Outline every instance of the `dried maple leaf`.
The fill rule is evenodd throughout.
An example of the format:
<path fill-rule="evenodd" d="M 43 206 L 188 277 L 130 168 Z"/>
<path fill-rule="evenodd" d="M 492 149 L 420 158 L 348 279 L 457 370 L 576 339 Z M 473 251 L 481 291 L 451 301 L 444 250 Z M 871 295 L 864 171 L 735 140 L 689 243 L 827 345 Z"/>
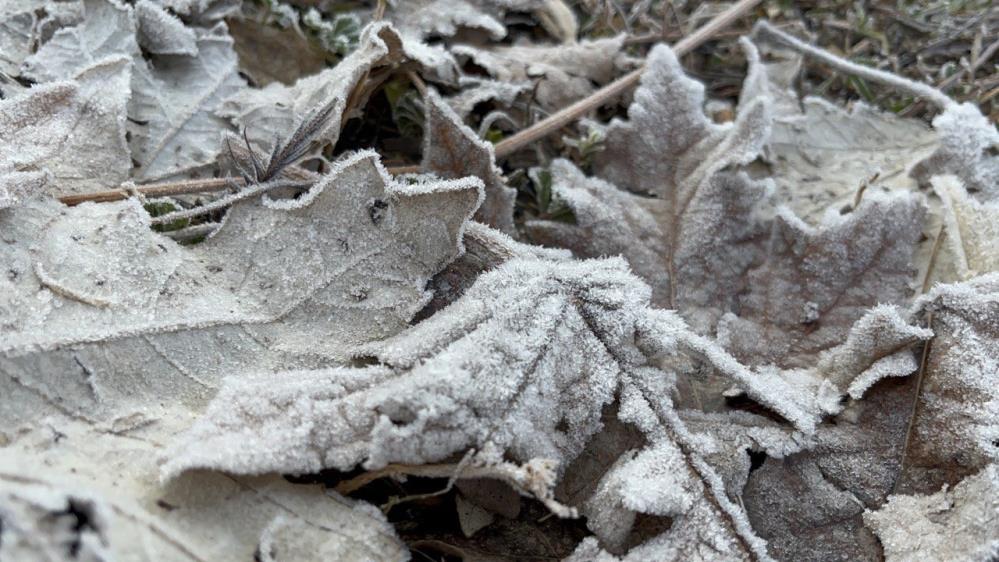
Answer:
<path fill-rule="evenodd" d="M 934 494 L 922 496 L 892 495 L 881 509 L 864 513 L 864 520 L 877 534 L 885 549 L 885 561 L 890 562 L 914 562 L 931 559 L 958 562 L 969 562 L 994 559 L 999 553 L 999 468 L 993 462 L 976 474 L 967 477 L 950 489 L 945 488 Z"/>
<path fill-rule="evenodd" d="M 725 169 L 754 159 L 766 137 L 769 124 L 766 100 L 758 100 L 744 109 L 733 124 L 715 125 L 703 114 L 704 86 L 685 76 L 674 54 L 666 46 L 653 49 L 629 113 L 629 121 L 615 121 L 607 128 L 605 149 L 594 159 L 600 176 L 623 188 L 656 198 L 634 196 L 617 190 L 612 185 L 596 179 L 588 179 L 564 161 L 553 165 L 553 189 L 575 211 L 576 226 L 535 221 L 526 225 L 533 238 L 548 244 L 567 247 L 584 256 L 620 254 L 654 287 L 654 304 L 676 309 L 699 331 L 710 332 L 719 316 L 730 308 L 734 296 L 739 293 L 746 270 L 758 257 L 758 244 L 765 231 L 753 210 L 767 194 L 767 184 Z"/>
<path fill-rule="evenodd" d="M 434 91 L 427 94 L 422 170 L 446 179 L 474 176 L 482 180 L 485 187 L 485 198 L 475 215 L 476 220 L 508 234 L 516 234 L 513 220 L 514 204 L 518 192 L 506 184 L 496 164 L 492 145 L 478 137 Z"/>
<path fill-rule="evenodd" d="M 62 194 L 85 192 L 120 183 L 128 178 L 131 162 L 125 139 L 125 113 L 128 96 L 129 60 L 123 57 L 111 57 L 83 70 L 72 79 L 35 87 L 12 99 L 0 101 L 0 179 L 0 209 L 39 193 Z"/>
<path fill-rule="evenodd" d="M 909 286 L 914 277 L 912 257 L 922 231 L 925 208 L 922 197 L 908 192 L 894 194 L 869 193 L 856 210 L 844 216 L 830 210 L 820 228 L 810 227 L 785 209 L 778 211 L 765 261 L 749 273 L 749 292 L 739 299 L 739 316 L 729 315 L 718 324 L 719 337 L 734 354 L 752 365 L 772 364 L 785 368 L 802 368 L 810 366 L 819 353 L 842 342 L 853 324 L 870 308 L 880 303 L 904 304 L 912 292 Z"/>

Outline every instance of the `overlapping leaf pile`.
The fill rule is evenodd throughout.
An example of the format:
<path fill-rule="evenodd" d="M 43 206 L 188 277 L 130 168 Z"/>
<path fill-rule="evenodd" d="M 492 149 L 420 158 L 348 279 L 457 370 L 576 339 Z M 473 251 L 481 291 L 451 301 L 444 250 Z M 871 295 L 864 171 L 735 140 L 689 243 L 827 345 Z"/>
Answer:
<path fill-rule="evenodd" d="M 457 481 L 461 528 L 469 538 L 498 519 L 519 517 L 484 490 L 531 497 L 560 518 L 584 518 L 589 536 L 555 554 L 573 560 L 983 560 L 999 555 L 999 206 L 999 132 L 971 105 L 944 104 L 932 127 L 866 107 L 798 97 L 790 88 L 796 56 L 767 29 L 741 41 L 750 65 L 733 121 L 719 124 L 706 116 L 704 86 L 687 76 L 669 47 L 653 47 L 625 117 L 592 126 L 602 145 L 586 166 L 559 158 L 529 173 L 573 219 L 522 211 L 489 143 L 463 121 L 484 101 L 507 107 L 500 120 L 524 111 L 514 100 L 533 91 L 542 110 L 558 109 L 634 64 L 620 38 L 556 47 L 423 42 L 474 27 L 500 40 L 507 11 L 534 13 L 554 38 L 575 41 L 575 23 L 559 2 L 406 2 L 360 30 L 352 51 L 334 66 L 288 84 L 247 85 L 226 22 L 240 7 L 230 2 L 80 0 L 39 12 L 44 2 L 29 0 L 0 9 L 0 71 L 34 85 L 0 88 L 0 559 L 270 560 L 407 559 L 410 551 L 378 508 L 319 485 L 293 484 L 281 476 L 343 473 L 343 494 L 381 477 L 430 476 Z M 363 113 L 367 96 L 392 73 L 415 73 L 450 94 L 425 91 L 421 172 L 393 178 L 375 151 L 331 152 L 346 121 Z M 222 218 L 170 232 L 156 232 L 144 197 L 66 207 L 55 198 L 153 179 L 208 176 L 215 170 L 238 172 Z M 333 34 L 334 24 L 312 10 L 299 23 Z M 782 62 L 764 62 L 759 48 L 782 51 Z M 469 60 L 488 76 L 464 73 Z"/>

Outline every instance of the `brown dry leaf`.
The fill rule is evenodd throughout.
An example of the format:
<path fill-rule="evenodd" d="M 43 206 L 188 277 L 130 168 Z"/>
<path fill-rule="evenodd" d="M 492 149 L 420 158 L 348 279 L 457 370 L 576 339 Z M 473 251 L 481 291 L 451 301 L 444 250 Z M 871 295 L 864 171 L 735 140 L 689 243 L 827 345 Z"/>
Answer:
<path fill-rule="evenodd" d="M 829 212 L 820 228 L 809 226 L 785 209 L 779 210 L 774 225 L 765 262 L 749 273 L 749 292 L 739 298 L 739 316 L 727 315 L 719 324 L 719 337 L 735 355 L 752 365 L 772 364 L 784 368 L 806 368 L 811 366 L 820 353 L 842 343 L 852 326 L 869 308 L 882 303 L 905 304 L 912 292 L 910 286 L 915 276 L 912 258 L 923 227 L 925 208 L 922 197 L 907 191 L 895 194 L 869 193 L 857 209 L 845 215 Z"/>
<path fill-rule="evenodd" d="M 914 407 L 902 478 L 897 489 L 903 493 L 933 493 L 945 484 L 954 485 L 962 478 L 970 475 L 999 460 L 999 400 L 995 392 L 999 384 L 999 330 L 995 327 L 999 317 L 999 274 L 991 273 L 961 284 L 939 285 L 919 300 L 917 311 L 930 315 L 929 327 L 935 332 L 921 377 L 918 400 Z"/>
<path fill-rule="evenodd" d="M 471 176 L 478 177 L 485 185 L 485 199 L 474 216 L 477 221 L 511 235 L 516 235 L 513 219 L 514 207 L 517 191 L 506 184 L 501 172 L 496 166 L 493 148 L 490 143 L 479 138 L 434 91 L 429 91 L 425 101 L 426 110 L 422 170 L 445 179 L 450 179 Z"/>
<path fill-rule="evenodd" d="M 273 82 L 291 85 L 301 78 L 319 73 L 326 67 L 326 54 L 321 48 L 294 28 L 280 28 L 273 25 L 262 24 L 249 19 L 233 19 L 228 22 L 229 30 L 233 37 L 235 50 L 239 57 L 240 68 L 256 86 L 264 87 Z"/>

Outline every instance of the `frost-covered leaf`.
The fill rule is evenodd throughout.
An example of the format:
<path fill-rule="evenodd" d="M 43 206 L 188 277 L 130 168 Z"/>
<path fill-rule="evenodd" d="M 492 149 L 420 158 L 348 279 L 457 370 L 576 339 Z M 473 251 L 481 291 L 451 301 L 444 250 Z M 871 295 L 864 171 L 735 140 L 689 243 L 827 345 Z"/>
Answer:
<path fill-rule="evenodd" d="M 535 221 L 527 225 L 533 238 L 547 244 L 565 246 L 584 256 L 614 254 L 624 255 L 635 270 L 654 287 L 654 304 L 679 310 L 698 331 L 710 332 L 719 316 L 732 308 L 734 296 L 741 292 L 746 269 L 758 259 L 765 231 L 754 209 L 767 196 L 767 184 L 724 169 L 755 159 L 767 134 L 769 123 L 766 98 L 746 106 L 734 123 L 715 125 L 703 114 L 704 86 L 686 76 L 673 53 L 666 47 L 656 47 L 651 53 L 626 121 L 614 121 L 607 129 L 605 149 L 594 156 L 599 175 L 613 183 L 587 178 L 565 161 L 553 165 L 554 190 L 576 214 L 576 226 Z M 618 191 L 615 186 L 641 194 L 633 195 Z"/>
<path fill-rule="evenodd" d="M 478 104 L 486 102 L 495 102 L 501 106 L 508 107 L 513 104 L 517 97 L 531 90 L 530 83 L 512 83 L 496 80 L 465 76 L 460 78 L 459 83 L 462 90 L 446 99 L 448 104 L 460 118 L 464 119 L 475 109 Z"/>
<path fill-rule="evenodd" d="M 968 189 L 981 192 L 989 201 L 999 197 L 999 153 L 999 132 L 994 124 L 972 103 L 954 104 L 933 119 L 933 126 L 939 137 L 939 146 L 935 152 L 917 165 L 913 172 L 914 176 L 925 182 L 935 175 L 952 174 L 958 176 Z"/>
<path fill-rule="evenodd" d="M 929 155 L 938 145 L 937 135 L 921 121 L 901 118 L 858 103 L 847 110 L 819 98 L 807 98 L 802 101 L 803 113 L 777 115 L 765 153 L 777 186 L 777 198 L 788 205 L 806 222 L 814 224 L 821 221 L 828 209 L 851 208 L 860 189 L 914 190 L 917 183 L 908 175 L 918 162 Z"/>
<path fill-rule="evenodd" d="M 441 98 L 436 92 L 429 92 L 427 96 L 422 169 L 445 179 L 475 176 L 482 180 L 485 187 L 485 199 L 475 215 L 476 220 L 508 234 L 515 234 L 513 215 L 517 191 L 507 185 L 495 163 L 494 151 L 491 144 L 481 139 L 468 127 L 461 120 Z"/>
<path fill-rule="evenodd" d="M 996 327 L 999 317 L 999 274 L 992 273 L 961 284 L 939 285 L 919 301 L 919 310 L 931 314 L 929 323 L 936 335 L 930 345 L 906 450 L 905 471 L 899 490 L 931 493 L 944 484 L 955 485 L 957 480 L 999 460 L 999 399 L 995 392 L 999 384 L 999 332 Z"/>
<path fill-rule="evenodd" d="M 161 55 L 179 55 L 196 56 L 198 52 L 197 39 L 194 30 L 188 27 L 178 18 L 150 0 L 140 0 L 135 6 L 135 15 L 138 25 L 138 42 L 148 52 Z"/>
<path fill-rule="evenodd" d="M 253 474 L 272 471 L 310 472 L 325 468 L 379 468 L 391 463 L 433 463 L 470 448 L 502 451 L 520 463 L 545 459 L 563 465 L 579 455 L 588 439 L 602 427 L 601 410 L 619 398 L 621 419 L 640 429 L 654 445 L 644 455 L 670 449 L 684 491 L 650 500 L 642 510 L 674 518 L 675 526 L 657 545 L 676 539 L 676 558 L 716 548 L 743 559 L 766 556 L 739 507 L 726 498 L 723 482 L 701 456 L 711 448 L 704 438 L 691 436 L 673 410 L 668 395 L 672 377 L 646 364 L 647 357 L 671 358 L 679 368 L 692 359 L 724 364 L 724 352 L 690 332 L 674 314 L 646 309 L 650 290 L 624 269 L 621 259 L 569 263 L 516 259 L 482 276 L 461 299 L 407 331 L 364 348 L 381 364 L 364 368 L 313 370 L 230 378 L 203 418 L 179 440 L 165 461 L 164 470 L 169 477 L 198 467 Z M 758 391 L 770 394 L 773 407 L 803 424 L 801 406 L 792 403 L 777 379 L 760 385 Z M 620 489 L 611 485 L 606 493 L 618 499 Z"/>
<path fill-rule="evenodd" d="M 770 555 L 781 561 L 881 560 L 882 547 L 863 520 L 864 509 L 877 509 L 891 493 L 899 475 L 903 445 L 915 389 L 914 378 L 888 379 L 867 392 L 862 400 L 849 403 L 846 409 L 835 418 L 835 423 L 823 423 L 808 440 L 808 450 L 782 458 L 767 458 L 758 469 L 751 472 L 743 492 L 742 501 L 754 529 L 767 542 Z"/>
<path fill-rule="evenodd" d="M 108 57 L 121 55 L 133 57 L 138 55 L 139 49 L 135 36 L 136 27 L 132 8 L 115 0 L 83 0 L 83 20 L 77 25 L 60 29 L 32 55 L 23 62 L 22 75 L 41 82 L 69 79 L 84 69 Z"/>
<path fill-rule="evenodd" d="M 42 427 L 23 434 L 5 450 L 0 463 L 0 555 L 5 560 L 134 560 L 146 562 L 165 560 L 207 560 L 234 561 L 252 559 L 256 551 L 271 561 L 277 555 L 295 552 L 287 543 L 293 538 L 297 547 L 312 549 L 296 560 L 364 559 L 405 560 L 407 551 L 383 517 L 373 506 L 344 499 L 312 486 L 295 486 L 276 477 L 235 479 L 217 475 L 200 475 L 162 487 L 157 483 L 154 460 L 159 446 L 149 440 L 151 431 L 132 428 L 117 436 L 108 428 L 83 428 L 68 419 L 49 420 L 59 431 Z"/>
<path fill-rule="evenodd" d="M 891 496 L 884 508 L 864 513 L 864 520 L 877 534 L 885 549 L 885 561 L 890 562 L 915 562 L 925 560 L 946 560 L 954 562 L 970 562 L 992 560 L 999 555 L 999 469 L 995 463 L 988 465 L 978 473 L 967 477 L 951 489 L 945 488 L 931 495 L 920 496 L 898 495 Z"/>
<path fill-rule="evenodd" d="M 10 0 L 0 4 L 0 72 L 15 76 L 19 74 L 22 62 L 34 52 L 41 36 L 47 36 L 54 29 L 74 23 L 81 18 L 82 5 L 74 2 L 61 2 L 55 3 L 44 0 Z"/>
<path fill-rule="evenodd" d="M 767 184 L 753 180 L 744 174 L 718 173 L 706 181 L 683 210 L 675 210 L 673 201 L 627 193 L 598 178 L 586 176 L 568 160 L 557 160 L 550 166 L 553 194 L 573 211 L 575 224 L 553 221 L 531 220 L 524 225 L 532 241 L 549 246 L 569 248 L 576 256 L 589 257 L 619 254 L 626 258 L 633 269 L 653 287 L 653 303 L 669 308 L 672 304 L 700 331 L 710 331 L 719 316 L 734 306 L 734 297 L 743 290 L 745 268 L 758 257 L 765 232 L 753 209 L 767 195 Z M 676 273 L 677 283 L 670 285 L 671 270 Z"/>
<path fill-rule="evenodd" d="M 14 99 L 0 100 L 0 208 L 11 205 L 22 199 L 38 193 L 65 194 L 97 190 L 117 185 L 128 178 L 131 162 L 125 139 L 126 107 L 129 93 L 130 61 L 124 57 L 111 57 L 83 70 L 71 80 L 36 86 Z"/>
<path fill-rule="evenodd" d="M 184 332 L 214 326 L 256 339 L 257 344 L 226 359 L 244 360 L 253 349 L 277 348 L 287 351 L 343 357 L 347 346 L 397 332 L 430 299 L 423 285 L 460 253 L 461 233 L 481 194 L 478 179 L 404 185 L 391 180 L 370 151 L 342 160 L 306 194 L 295 200 L 247 200 L 230 210 L 221 229 L 203 243 L 187 248 L 149 230 L 149 217 L 136 201 L 102 205 L 86 204 L 65 210 L 53 202 L 39 203 L 4 218 L 4 231 L 20 244 L 4 246 L 7 264 L 16 272 L 1 304 L 15 320 L 4 324 L 2 352 L 11 354 L 88 342 L 147 337 L 154 332 L 168 332 L 168 338 L 184 338 Z"/>
<path fill-rule="evenodd" d="M 735 355 L 753 365 L 773 364 L 785 368 L 808 368 L 820 352 L 840 344 L 852 326 L 869 308 L 881 303 L 903 304 L 912 292 L 909 286 L 914 276 L 912 257 L 921 232 L 925 208 L 922 197 L 908 192 L 893 194 L 870 193 L 855 211 L 843 216 L 830 209 L 820 227 L 810 227 L 786 209 L 778 210 L 765 262 L 749 273 L 749 292 L 739 299 L 739 316 L 727 315 L 719 325 L 719 337 Z"/>
<path fill-rule="evenodd" d="M 132 98 L 128 117 L 137 123 L 130 128 L 132 153 L 137 165 L 135 176 L 143 180 L 150 180 L 177 175 L 213 162 L 218 152 L 218 138 L 227 127 L 225 122 L 218 114 L 224 100 L 240 91 L 246 85 L 238 74 L 237 59 L 232 40 L 222 26 L 209 31 L 198 31 L 196 56 L 163 56 L 153 68 L 137 70 L 132 83 Z"/>
<path fill-rule="evenodd" d="M 513 84 L 534 83 L 534 99 L 544 110 L 555 111 L 589 95 L 594 89 L 593 83 L 600 85 L 611 81 L 628 62 L 621 52 L 624 42 L 624 35 L 613 38 L 588 40 L 566 45 L 533 45 L 480 48 L 469 45 L 456 45 L 450 50 L 457 56 L 468 57 L 496 80 Z"/>
<path fill-rule="evenodd" d="M 396 25 L 402 33 L 420 39 L 427 39 L 431 37 L 452 37 L 462 28 L 471 29 L 487 33 L 492 40 L 502 39 L 506 34 L 506 29 L 502 22 L 503 15 L 509 11 L 530 11 L 543 8 L 545 4 L 544 0 L 401 0 L 393 2 L 385 16 Z"/>
<path fill-rule="evenodd" d="M 429 299 L 425 283 L 460 252 L 461 232 L 481 199 L 481 183 L 473 179 L 409 185 L 391 181 L 372 153 L 361 153 L 342 160 L 308 192 L 297 199 L 243 201 L 232 207 L 220 229 L 206 241 L 186 248 L 149 229 L 149 217 L 136 201 L 67 208 L 50 199 L 34 199 L 0 214 L 2 260 L 8 273 L 0 278 L 0 438 L 0 476 L 30 474 L 46 485 L 100 496 L 117 518 L 106 525 L 107 545 L 118 558 L 161 559 L 157 551 L 204 559 L 247 559 L 261 545 L 313 544 L 320 559 L 402 559 L 405 551 L 373 510 L 273 479 L 253 480 L 190 474 L 162 488 L 157 482 L 162 445 L 187 427 L 216 390 L 220 372 L 326 366 L 354 345 L 399 331 Z"/>
<path fill-rule="evenodd" d="M 279 83 L 272 83 L 261 89 L 242 89 L 224 101 L 220 113 L 244 129 L 252 142 L 266 151 L 270 149 L 277 138 L 292 130 L 300 117 L 315 108 L 335 104 L 335 108 L 323 131 L 316 136 L 328 143 L 336 143 L 342 124 L 343 113 L 348 97 L 369 72 L 380 66 L 393 64 L 401 61 L 405 55 L 400 38 L 391 26 L 381 23 L 367 26 L 362 33 L 358 48 L 334 67 L 298 80 L 294 85 L 289 86 Z"/>

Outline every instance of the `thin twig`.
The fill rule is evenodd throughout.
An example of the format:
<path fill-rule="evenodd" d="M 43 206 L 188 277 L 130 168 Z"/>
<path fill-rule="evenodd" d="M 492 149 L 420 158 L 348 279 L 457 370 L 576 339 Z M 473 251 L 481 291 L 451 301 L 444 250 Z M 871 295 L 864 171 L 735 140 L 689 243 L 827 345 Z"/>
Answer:
<path fill-rule="evenodd" d="M 203 205 L 181 211 L 177 211 L 154 217 L 151 220 L 152 224 L 163 224 L 195 217 L 225 208 L 239 201 L 254 197 L 275 189 L 284 187 L 297 188 L 308 188 L 312 183 L 293 180 L 276 180 L 252 185 L 231 195 L 209 202 Z"/>
<path fill-rule="evenodd" d="M 580 118 L 592 110 L 605 104 L 631 89 L 639 83 L 643 68 L 638 68 L 604 87 L 585 98 L 555 113 L 527 128 L 503 140 L 494 147 L 497 159 L 506 156 L 557 131 Z M 691 51 L 714 36 L 719 31 L 743 15 L 758 4 L 761 0 L 741 0 L 711 20 L 692 34 L 684 38 L 672 47 L 677 56 L 681 56 Z"/>
<path fill-rule="evenodd" d="M 756 24 L 754 32 L 757 36 L 765 36 L 771 40 L 821 62 L 839 71 L 859 77 L 869 81 L 889 86 L 932 102 L 942 109 L 956 105 L 954 101 L 944 93 L 934 87 L 905 78 L 891 73 L 860 65 L 834 55 L 824 50 L 808 44 L 774 27 L 767 22 L 761 21 Z"/>

